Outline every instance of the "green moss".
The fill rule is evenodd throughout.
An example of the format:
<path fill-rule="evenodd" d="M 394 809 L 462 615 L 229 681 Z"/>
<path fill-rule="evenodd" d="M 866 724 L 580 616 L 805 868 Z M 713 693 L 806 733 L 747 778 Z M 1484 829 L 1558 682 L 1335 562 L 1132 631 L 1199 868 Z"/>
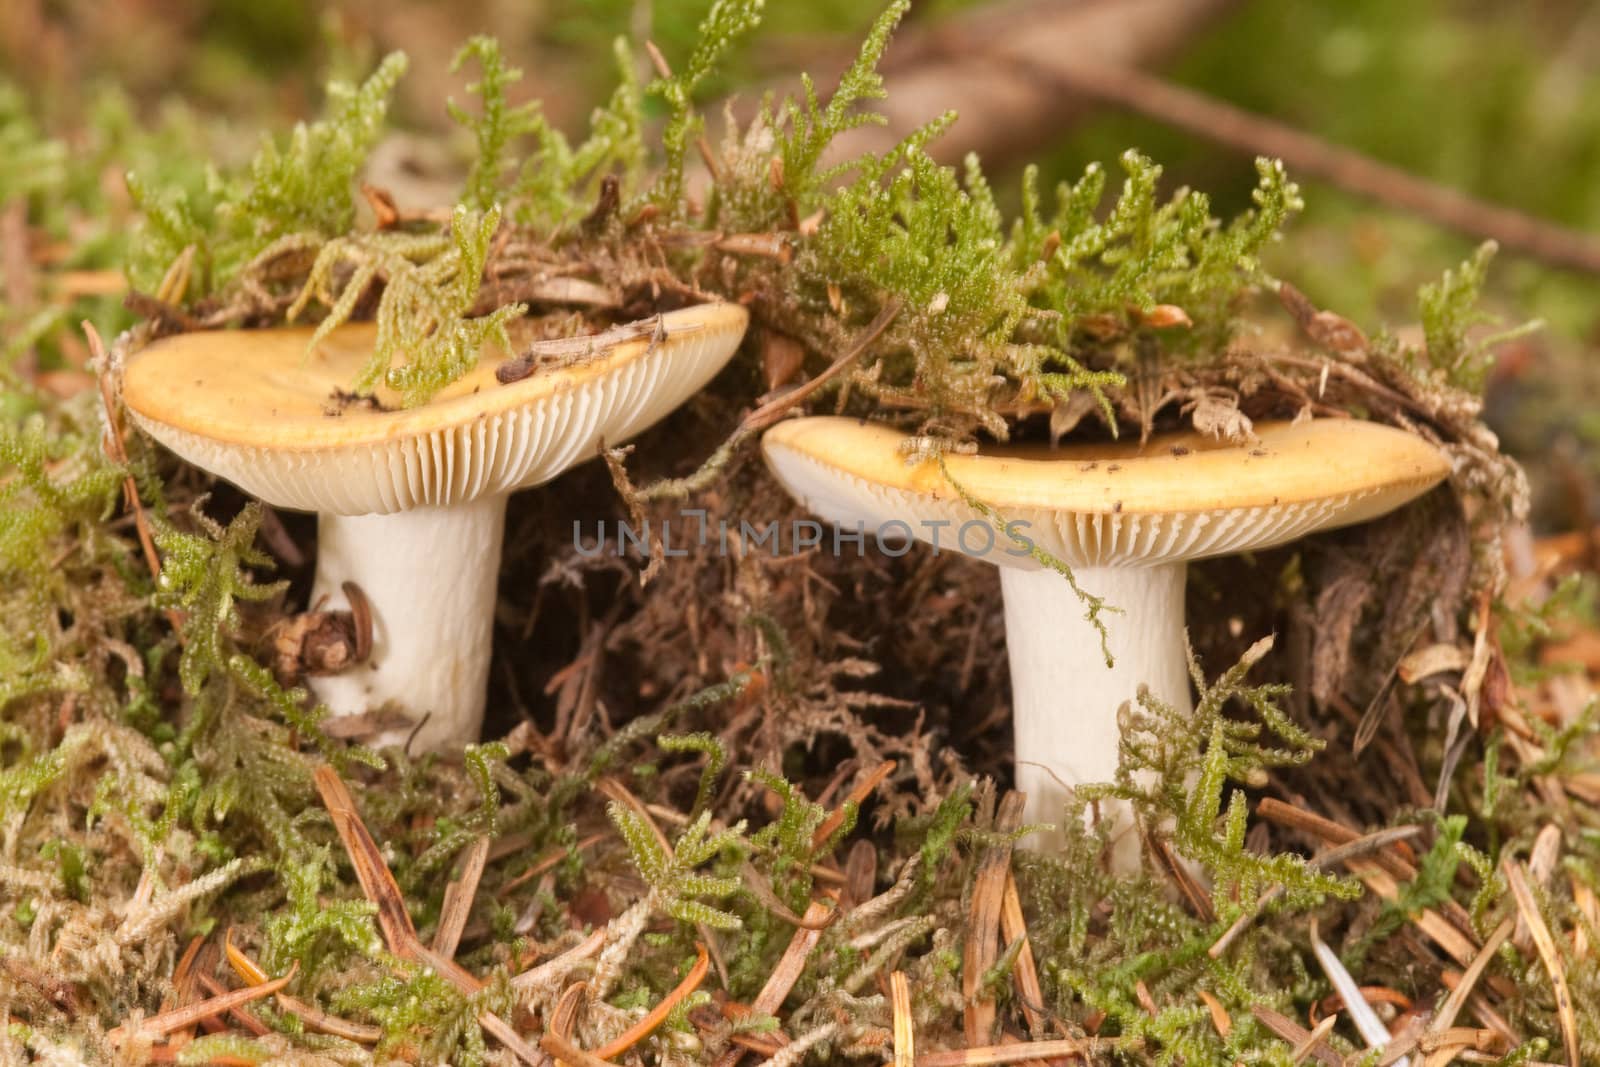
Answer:
<path fill-rule="evenodd" d="M 251 615 L 281 616 L 252 505 L 225 524 L 207 521 L 183 476 L 135 444 L 132 472 L 157 530 L 165 581 L 153 584 L 129 527 L 113 514 L 125 472 L 102 458 L 94 403 L 61 404 L 8 381 L 0 460 L 0 557 L 6 612 L 0 620 L 0 801 L 18 842 L 0 872 L 18 885 L 5 953 L 67 975 L 102 1028 L 160 1005 L 182 937 L 229 926 L 274 975 L 298 963 L 293 994 L 386 1031 L 378 1054 L 474 1064 L 492 1056 L 479 1014 L 547 1018 L 561 987 L 513 995 L 507 975 L 568 945 L 600 913 L 614 934 L 592 971 L 592 1017 L 615 1032 L 679 981 L 707 929 L 728 968 L 728 994 L 747 1003 L 765 982 L 845 840 L 871 839 L 883 868 L 871 892 L 825 930 L 779 1014 L 701 1030 L 682 1003 L 641 1055 L 781 1028 L 790 1041 L 838 1025 L 816 1056 L 880 1055 L 890 1015 L 873 984 L 891 966 L 913 976 L 922 1042 L 957 1041 L 963 943 L 978 857 L 997 842 L 995 785 L 967 776 L 946 733 L 926 735 L 875 813 L 895 824 L 865 827 L 853 802 L 825 842 L 814 838 L 828 811 L 797 745 L 753 769 L 750 721 L 816 723 L 814 761 L 831 760 L 829 730 L 858 730 L 863 747 L 905 724 L 895 694 L 923 695 L 943 681 L 878 677 L 848 696 L 828 687 L 832 672 L 863 678 L 869 663 L 825 663 L 827 638 L 865 658 L 907 635 L 851 634 L 848 595 L 800 602 L 793 578 L 753 569 L 691 585 L 720 641 L 754 668 L 682 670 L 652 699 L 622 670 L 603 680 L 604 700 L 640 713 L 604 736 L 469 747 L 461 760 L 375 755 L 325 736 L 316 703 L 257 662 Z M 416 403 L 460 374 L 522 309 L 485 307 L 482 279 L 500 248 L 542 262 L 601 264 L 598 276 L 632 295 L 655 281 L 751 299 L 760 327 L 793 336 L 824 361 L 887 307 L 894 321 L 826 402 L 915 423 L 932 450 L 959 447 L 981 429 L 1004 436 L 1020 408 L 1090 391 L 1113 426 L 1121 372 L 1135 355 L 1182 374 L 1222 373 L 1213 357 L 1238 328 L 1237 301 L 1265 280 L 1260 261 L 1299 199 L 1279 166 L 1259 164 L 1253 209 L 1224 224 L 1198 192 L 1161 196 L 1161 168 L 1130 152 L 1116 197 L 1097 168 L 1059 187 L 1050 205 L 1026 176 L 1019 219 L 1008 218 L 977 161 L 941 168 L 925 150 L 941 120 L 880 156 L 822 165 L 837 135 L 871 120 L 878 61 L 905 5 L 890 5 L 827 103 L 811 84 L 723 142 L 709 199 L 690 204 L 683 169 L 700 127 L 693 103 L 760 5 L 719 2 L 679 72 L 654 84 L 667 106 L 665 142 L 646 154 L 639 91 L 621 48 L 622 84 L 577 148 L 513 96 L 517 77 L 491 40 L 473 39 L 458 58 L 479 68 L 474 107 L 454 109 L 479 152 L 450 225 L 414 219 L 377 233 L 356 227 L 350 189 L 401 64 L 391 59 L 363 88 L 336 91 L 327 117 L 266 148 L 248 170 L 203 184 L 151 179 L 136 281 L 152 288 L 184 254 L 195 258 L 191 285 L 165 294 L 190 311 L 254 325 L 300 315 L 331 325 L 373 307 L 381 342 L 359 385 L 388 384 Z M 1337 725 L 1289 712 L 1286 687 L 1249 680 L 1275 665 L 1260 645 L 1215 680 L 1194 669 L 1200 699 L 1192 716 L 1145 698 L 1128 708 L 1122 766 L 1115 781 L 1078 790 L 1059 855 L 1018 851 L 1013 863 L 1047 1004 L 1062 1027 L 1123 1039 L 1128 1062 L 1284 1062 L 1290 1051 L 1249 1013 L 1264 1004 L 1297 1016 L 1329 990 L 1308 968 L 1301 925 L 1314 918 L 1380 981 L 1429 989 L 1396 932 L 1419 908 L 1463 901 L 1480 936 L 1509 914 L 1495 870 L 1548 819 L 1533 779 L 1573 772 L 1595 727 L 1592 711 L 1556 729 L 1534 721 L 1535 760 L 1491 736 L 1472 746 L 1412 883 L 1385 909 L 1277 838 L 1249 845 L 1248 789 L 1308 781 Z M 324 761 L 343 772 L 420 929 L 438 921 L 446 876 L 473 840 L 513 844 L 485 870 L 464 962 L 488 984 L 470 997 L 432 972 L 390 957 L 311 777 Z M 1399 383 L 1467 412 L 1449 427 L 1476 429 L 1474 399 L 1449 389 L 1481 380 L 1482 352 L 1469 332 L 1485 260 L 1476 259 L 1424 295 L 1428 344 Z M 1104 869 L 1107 830 L 1081 818 L 1096 797 L 1131 801 L 1144 829 L 1205 872 L 1211 912 L 1179 903 L 1155 873 L 1122 879 Z M 263 1002 L 267 1038 L 199 1038 L 183 1055 L 364 1057 Z M 1537 962 L 1510 951 L 1493 963 L 1531 990 L 1502 1006 L 1526 1041 L 1508 1059 L 1542 1058 L 1558 1036 Z M 1562 932 L 1585 927 L 1570 886 L 1597 884 L 1596 838 L 1581 828 L 1566 838 L 1560 874 L 1541 903 Z M 9 984 L 10 1040 L 41 1051 L 82 1025 L 24 983 Z M 162 906 L 135 946 L 115 942 L 94 906 L 126 903 L 147 875 Z M 1021 950 L 1014 940 L 979 978 L 1009 1025 L 1022 1025 L 1010 984 Z M 789 260 L 706 253 L 717 234 L 774 233 L 794 252 Z M 1567 960 L 1586 1038 L 1595 1038 L 1600 982 L 1594 960 Z M 684 487 L 716 485 L 742 506 L 763 500 L 731 463 Z M 630 784 L 668 838 L 631 806 L 601 804 L 602 774 Z M 39 959 L 36 946 L 66 929 L 123 968 L 85 967 L 64 935 Z M 1146 311 L 1177 304 L 1192 324 L 1176 334 L 1150 325 Z M 1234 1022 L 1223 1038 L 1195 992 L 1212 994 Z M 1423 724 L 1407 720 L 1428 775 L 1438 766 Z M 1505 653 L 1528 659 L 1539 627 L 1529 621 Z M 1231 924 L 1260 910 L 1223 952 L 1209 952 Z M 554 854 L 549 888 L 521 877 Z M 1374 373 L 1405 357 L 1397 343 L 1376 353 Z M 7 339 L 61 329 L 56 318 Z"/>
<path fill-rule="evenodd" d="M 283 143 L 268 137 L 244 173 L 227 179 L 214 175 L 202 192 L 153 187 L 142 174 L 129 174 L 129 188 L 145 217 L 130 254 L 129 274 L 135 286 L 154 292 L 169 267 L 191 246 L 197 250 L 198 271 L 192 296 L 204 296 L 226 285 L 250 262 L 282 240 L 310 235 L 326 240 L 346 233 L 354 219 L 353 182 L 381 131 L 390 93 L 406 67 L 405 56 L 393 53 L 360 87 L 337 81 L 328 86 L 327 115 L 314 123 L 297 125 Z"/>

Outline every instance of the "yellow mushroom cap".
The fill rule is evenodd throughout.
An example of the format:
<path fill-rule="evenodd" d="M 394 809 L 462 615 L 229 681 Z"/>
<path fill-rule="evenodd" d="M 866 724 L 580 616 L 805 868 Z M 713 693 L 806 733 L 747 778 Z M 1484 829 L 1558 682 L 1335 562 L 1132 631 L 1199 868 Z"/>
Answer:
<path fill-rule="evenodd" d="M 747 323 L 747 311 L 734 304 L 707 304 L 662 314 L 662 337 L 625 340 L 582 362 L 501 384 L 494 376 L 501 352 L 488 350 L 473 369 L 423 405 L 405 410 L 336 401 L 371 355 L 376 333 L 373 324 L 342 325 L 308 353 L 309 329 L 210 331 L 183 334 L 156 342 L 130 357 L 123 375 L 123 399 L 140 427 L 180 456 L 275 506 L 343 515 L 386 514 L 421 506 L 445 506 L 543 483 L 595 454 L 599 443 L 618 444 L 658 421 L 708 382 L 734 354 Z M 375 399 L 387 407 L 396 399 L 381 387 Z"/>
<path fill-rule="evenodd" d="M 1351 418 L 1256 424 L 1257 441 L 1234 445 L 1191 432 L 1155 436 L 1147 443 L 994 446 L 946 458 L 947 480 L 936 461 L 907 462 L 907 436 L 887 425 L 840 417 L 810 417 L 780 423 L 765 433 L 762 447 L 772 471 L 797 499 L 831 522 L 865 523 L 869 533 L 896 519 L 927 540 L 923 524 L 949 522 L 941 545 L 957 548 L 956 529 L 982 517 L 965 502 L 956 486 L 990 507 L 1040 547 L 1073 566 L 1136 566 L 1202 558 L 1282 544 L 1316 531 L 1366 521 L 1419 497 L 1450 474 L 1450 463 L 1438 449 L 1406 431 Z M 998 536 L 992 562 L 1035 568 L 1032 558 L 1007 553 L 1010 543 Z"/>

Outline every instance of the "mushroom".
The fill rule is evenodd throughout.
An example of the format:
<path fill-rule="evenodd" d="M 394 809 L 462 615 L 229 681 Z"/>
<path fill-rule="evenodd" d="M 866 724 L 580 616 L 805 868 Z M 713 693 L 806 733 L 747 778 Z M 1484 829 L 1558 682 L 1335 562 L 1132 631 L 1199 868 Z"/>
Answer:
<path fill-rule="evenodd" d="M 907 462 L 909 439 L 889 426 L 840 417 L 809 417 L 777 424 L 763 436 L 763 451 L 778 480 L 809 509 L 831 521 L 918 539 L 994 562 L 1000 569 L 1012 687 L 1017 786 L 1026 793 L 1029 821 L 1058 820 L 1068 785 L 1111 780 L 1119 760 L 1118 708 L 1147 684 L 1152 695 L 1184 711 L 1193 709 L 1183 626 L 1187 561 L 1279 545 L 1316 531 L 1368 521 L 1416 498 L 1447 476 L 1450 464 L 1437 449 L 1411 433 L 1361 420 L 1333 419 L 1257 424 L 1254 442 L 1235 446 L 1192 432 L 1156 436 L 1146 443 L 996 446 L 946 458 L 947 479 L 935 461 Z M 1123 613 L 1106 616 L 1106 648 L 1071 585 L 970 507 L 960 490 L 993 508 L 1012 531 L 1070 566 L 1080 587 Z M 1127 810 L 1101 811 L 1115 826 L 1114 865 L 1125 871 L 1137 865 L 1138 845 Z"/>
<path fill-rule="evenodd" d="M 362 714 L 394 701 L 422 725 L 384 730 L 371 739 L 377 744 L 414 743 L 428 751 L 476 739 L 483 717 L 505 508 L 509 493 L 544 482 L 653 424 L 701 388 L 730 360 L 744 332 L 748 313 L 736 304 L 709 304 L 663 313 L 651 330 L 599 336 L 589 356 L 501 384 L 495 366 L 526 370 L 497 359 L 480 359 L 474 368 L 422 406 L 397 410 L 385 388 L 368 398 L 342 392 L 373 352 L 374 325 L 339 326 L 309 352 L 310 329 L 191 332 L 158 341 L 130 357 L 123 372 L 123 399 L 141 428 L 180 456 L 276 507 L 318 512 L 318 550 L 313 602 L 343 603 L 343 583 L 356 582 L 369 602 L 373 630 L 370 663 L 311 682 L 335 715 Z"/>

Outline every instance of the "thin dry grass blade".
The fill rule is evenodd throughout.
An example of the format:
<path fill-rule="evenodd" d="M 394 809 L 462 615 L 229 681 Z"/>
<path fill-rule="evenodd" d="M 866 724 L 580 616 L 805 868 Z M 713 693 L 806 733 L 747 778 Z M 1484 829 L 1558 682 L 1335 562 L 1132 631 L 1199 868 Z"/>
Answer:
<path fill-rule="evenodd" d="M 1562 961 L 1549 929 L 1539 909 L 1521 866 L 1508 857 L 1501 863 L 1501 868 L 1511 890 L 1520 915 L 1527 925 L 1539 954 L 1551 979 L 1569 1067 L 1580 1067 L 1581 1050 L 1579 1046 L 1575 1008 Z"/>
<path fill-rule="evenodd" d="M 1147 838 L 1147 843 L 1157 859 L 1163 872 L 1176 887 L 1195 915 L 1207 924 L 1214 923 L 1217 917 L 1209 896 L 1187 867 L 1166 842 L 1157 838 Z"/>
<path fill-rule="evenodd" d="M 1262 1006 L 1252 1006 L 1251 1011 L 1253 1016 L 1266 1027 L 1297 1051 L 1305 1045 L 1305 1051 L 1300 1053 L 1301 1057 L 1312 1056 L 1324 1067 L 1343 1067 L 1342 1057 L 1321 1039 L 1292 1020 L 1273 1010 Z M 1336 1020 L 1338 1016 L 1329 1016 L 1323 1023 L 1330 1028 L 1334 1024 L 1328 1020 Z"/>
<path fill-rule="evenodd" d="M 417 936 L 400 890 L 373 839 L 361 820 L 349 791 L 334 769 L 325 763 L 314 771 L 314 782 L 351 860 L 357 877 L 365 895 L 377 905 L 379 927 L 391 952 L 402 959 L 415 958 L 414 949 L 418 944 Z"/>
<path fill-rule="evenodd" d="M 1501 946 L 1514 930 L 1515 922 L 1509 918 L 1501 923 L 1491 934 L 1477 956 L 1467 967 L 1458 983 L 1436 1012 L 1431 1028 L 1435 1032 L 1441 1032 L 1451 1027 L 1466 1004 L 1483 972 Z"/>
<path fill-rule="evenodd" d="M 908 980 L 904 972 L 897 970 L 890 975 L 890 982 L 894 1024 L 894 1067 L 912 1067 L 915 1058 L 914 1043 L 914 1029 Z"/>
<path fill-rule="evenodd" d="M 1035 959 L 1027 933 L 1026 926 L 1014 875 L 1008 868 L 1002 906 L 1001 931 L 1007 945 L 1022 938 L 1022 946 L 1017 955 L 1013 976 L 1019 1000 L 1029 1031 L 1035 1039 L 1044 1039 L 1048 1033 L 1048 1020 L 1043 1011 L 1044 999 Z"/>
<path fill-rule="evenodd" d="M 1089 1059 L 1097 1046 L 1110 1047 L 1108 1042 L 1084 1042 L 1071 1039 L 1055 1039 L 1044 1041 L 972 1047 L 968 1049 L 925 1053 L 915 1058 L 916 1067 L 985 1067 L 1067 1057 Z"/>
<path fill-rule="evenodd" d="M 432 945 L 434 951 L 447 958 L 454 958 L 467 922 L 485 865 L 490 842 L 486 837 L 478 837 L 468 847 L 461 877 L 448 883 L 444 896 L 439 923 Z"/>
<path fill-rule="evenodd" d="M 607 933 L 603 928 L 592 933 L 585 941 L 561 954 L 512 978 L 510 984 L 520 989 L 534 988 L 549 980 L 572 963 L 592 957 L 600 952 L 606 943 Z"/>
<path fill-rule="evenodd" d="M 277 1003 L 285 1011 L 298 1016 L 308 1028 L 324 1033 L 345 1038 L 359 1044 L 374 1044 L 383 1038 L 382 1028 L 349 1021 L 329 1014 L 309 1003 L 280 991 L 276 996 Z M 224 951 L 228 962 L 239 978 L 249 986 L 258 986 L 268 981 L 267 975 L 254 960 L 232 943 L 230 927 L 224 934 Z"/>
<path fill-rule="evenodd" d="M 213 1017 L 270 995 L 287 986 L 299 969 L 297 960 L 285 975 L 262 985 L 231 991 L 185 1006 L 141 1020 L 135 1032 L 120 1026 L 109 1033 L 108 1038 L 114 1043 L 124 1040 L 134 1032 L 163 1035 L 192 1026 L 202 1019 Z"/>
<path fill-rule="evenodd" d="M 788 946 L 763 987 L 751 1004 L 751 1010 L 760 1014 L 774 1016 L 803 972 L 808 958 L 823 933 L 820 926 L 808 927 L 802 926 L 795 931 Z M 829 905 L 820 901 L 813 901 L 808 907 L 804 917 L 814 924 L 821 924 L 834 911 Z M 744 1055 L 744 1048 L 730 1048 L 716 1062 L 716 1067 L 734 1067 Z"/>
<path fill-rule="evenodd" d="M 980 862 L 974 879 L 962 965 L 965 1037 L 970 1046 L 984 1045 L 992 1039 L 996 1015 L 994 999 L 981 994 L 980 982 L 997 960 L 1000 949 L 1000 929 L 1006 881 L 1010 872 L 1011 844 L 1007 841 L 989 846 Z M 1010 791 L 1002 798 L 993 827 L 998 834 L 1007 834 L 1020 828 L 1025 798 L 1021 793 Z"/>
<path fill-rule="evenodd" d="M 504 896 L 529 881 L 549 871 L 561 863 L 571 851 L 566 847 L 559 847 L 548 852 L 537 860 L 531 868 L 508 881 L 496 891 L 496 896 Z M 608 835 L 602 832 L 591 835 L 577 842 L 573 849 L 580 852 L 604 840 Z M 489 858 L 493 858 L 492 851 Z"/>
<path fill-rule="evenodd" d="M 1328 1015 L 1310 1031 L 1306 1035 L 1305 1039 L 1295 1046 L 1291 1053 L 1291 1063 L 1298 1064 L 1303 1062 L 1324 1040 L 1337 1023 L 1338 1015 Z"/>

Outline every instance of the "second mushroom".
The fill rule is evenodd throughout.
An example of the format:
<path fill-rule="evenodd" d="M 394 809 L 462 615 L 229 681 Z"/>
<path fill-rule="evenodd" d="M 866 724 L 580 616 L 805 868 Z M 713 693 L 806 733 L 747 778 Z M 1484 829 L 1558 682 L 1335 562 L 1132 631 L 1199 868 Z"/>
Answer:
<path fill-rule="evenodd" d="M 1444 479 L 1451 468 L 1441 452 L 1413 434 L 1368 422 L 1338 419 L 1262 424 L 1251 444 L 1231 445 L 1192 433 L 1157 436 L 1144 445 L 1123 443 L 991 447 L 947 458 L 945 471 L 935 461 L 907 462 L 908 439 L 890 426 L 840 417 L 810 417 L 779 424 L 765 434 L 762 447 L 771 470 L 797 499 L 825 519 L 874 532 L 908 534 L 999 566 L 1012 686 L 1017 785 L 1027 796 L 1027 817 L 1034 822 L 1059 822 L 1068 786 L 1112 779 L 1119 760 L 1118 709 L 1145 684 L 1154 696 L 1179 709 L 1193 708 L 1183 626 L 1187 561 L 1279 545 L 1320 530 L 1367 521 L 1407 503 Z M 996 536 L 960 490 L 993 508 L 1019 536 L 1070 566 L 1080 587 L 1121 611 L 1107 617 L 1107 648 L 1067 580 L 1005 536 Z M 1140 847 L 1126 810 L 1112 810 L 1117 836 L 1112 863 L 1123 871 L 1136 866 Z"/>

